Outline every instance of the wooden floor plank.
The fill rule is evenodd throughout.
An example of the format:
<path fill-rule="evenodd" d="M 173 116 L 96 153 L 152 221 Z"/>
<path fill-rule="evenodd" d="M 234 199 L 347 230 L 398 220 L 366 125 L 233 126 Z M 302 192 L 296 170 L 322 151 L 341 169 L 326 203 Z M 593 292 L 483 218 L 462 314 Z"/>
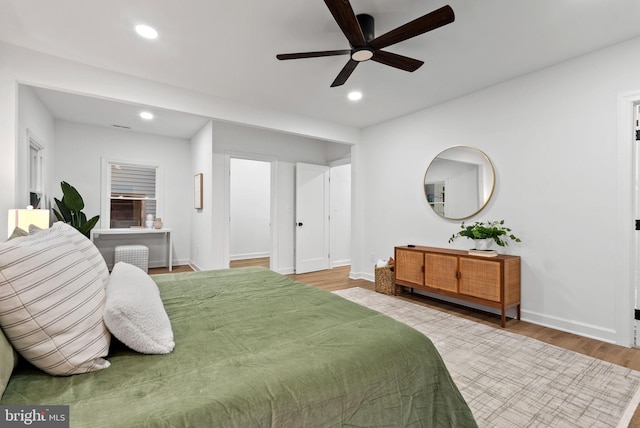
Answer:
<path fill-rule="evenodd" d="M 258 258 L 238 260 L 234 260 L 230 261 L 230 268 L 234 268 L 252 266 L 259 266 L 263 267 L 270 268 L 270 257 L 264 257 L 262 258 Z"/>

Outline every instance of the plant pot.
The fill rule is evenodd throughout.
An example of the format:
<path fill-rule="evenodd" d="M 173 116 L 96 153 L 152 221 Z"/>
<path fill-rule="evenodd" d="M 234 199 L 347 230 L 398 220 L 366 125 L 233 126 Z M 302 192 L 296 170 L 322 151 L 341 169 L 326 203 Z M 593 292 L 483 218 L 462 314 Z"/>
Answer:
<path fill-rule="evenodd" d="M 476 250 L 488 250 L 491 246 L 494 240 L 490 239 L 475 239 L 474 241 Z"/>

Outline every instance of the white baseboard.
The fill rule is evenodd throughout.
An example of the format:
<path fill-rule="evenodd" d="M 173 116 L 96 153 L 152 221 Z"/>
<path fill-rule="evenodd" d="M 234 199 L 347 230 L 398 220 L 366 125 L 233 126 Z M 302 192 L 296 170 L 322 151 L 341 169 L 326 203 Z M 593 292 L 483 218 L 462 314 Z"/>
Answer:
<path fill-rule="evenodd" d="M 344 260 L 338 260 L 332 261 L 331 266 L 332 268 L 350 265 L 351 264 L 351 260 L 350 259 L 346 259 Z"/>
<path fill-rule="evenodd" d="M 350 280 L 351 279 L 363 279 L 371 282 L 375 282 L 375 278 L 374 274 L 365 272 L 355 272 L 351 271 L 349 275 Z"/>
<path fill-rule="evenodd" d="M 147 265 L 151 268 L 163 267 L 167 267 L 167 263 L 166 259 L 161 259 L 163 260 L 149 260 Z M 172 262 L 172 266 L 176 266 L 180 265 L 191 264 L 190 260 L 179 259 L 177 260 L 173 260 Z"/>
<path fill-rule="evenodd" d="M 571 320 L 539 313 L 527 310 L 521 310 L 521 319 L 524 321 L 562 331 L 602 341 L 609 343 L 616 344 L 616 332 L 615 330 Z"/>
<path fill-rule="evenodd" d="M 260 252 L 256 253 L 250 253 L 240 254 L 230 255 L 229 259 L 233 261 L 234 260 L 239 260 L 252 259 L 270 257 L 270 253 L 268 252 Z"/>
<path fill-rule="evenodd" d="M 611 329 L 607 329 L 597 326 L 579 322 L 521 309 L 521 320 L 534 324 L 539 325 L 557 330 L 614 344 L 616 343 L 616 332 Z M 414 289 L 415 294 L 420 294 L 437 299 L 499 315 L 502 315 L 499 309 L 489 307 L 449 297 Z M 517 308 L 509 308 L 506 312 L 507 318 L 517 318 Z"/>
<path fill-rule="evenodd" d="M 198 272 L 202 271 L 202 269 L 194 263 L 191 261 L 190 260 L 188 264 L 194 271 Z"/>

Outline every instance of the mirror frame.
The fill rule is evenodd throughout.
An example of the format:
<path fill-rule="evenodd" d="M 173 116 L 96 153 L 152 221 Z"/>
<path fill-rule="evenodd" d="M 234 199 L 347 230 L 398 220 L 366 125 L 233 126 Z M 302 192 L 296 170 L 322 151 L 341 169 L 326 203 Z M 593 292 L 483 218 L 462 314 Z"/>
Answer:
<path fill-rule="evenodd" d="M 431 161 L 425 172 L 422 186 L 425 198 L 428 204 L 435 214 L 447 220 L 463 220 L 474 216 L 483 210 L 491 200 L 495 189 L 496 179 L 496 175 L 494 166 L 490 158 L 481 150 L 475 147 L 466 145 L 455 145 L 447 148 L 438 153 Z M 449 217 L 436 211 L 433 205 L 429 201 L 428 196 L 426 191 L 427 177 L 429 170 L 434 164 L 434 162 L 443 154 L 453 149 L 467 149 L 472 151 L 481 155 L 486 162 L 491 171 L 491 179 L 492 177 L 491 190 L 481 206 L 475 211 L 463 217 Z"/>

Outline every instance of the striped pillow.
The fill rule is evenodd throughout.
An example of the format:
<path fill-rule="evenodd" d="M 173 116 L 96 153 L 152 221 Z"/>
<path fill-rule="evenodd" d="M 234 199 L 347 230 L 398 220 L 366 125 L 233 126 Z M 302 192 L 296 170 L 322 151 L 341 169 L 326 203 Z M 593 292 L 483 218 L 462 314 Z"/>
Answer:
<path fill-rule="evenodd" d="M 17 238 L 0 245 L 0 326 L 16 350 L 32 364 L 50 374 L 57 375 L 68 375 L 89 372 L 107 368 L 110 363 L 102 358 L 107 355 L 111 336 L 103 322 L 105 294 L 104 282 L 95 266 L 87 260 L 80 247 L 69 239 L 64 226 L 57 226 L 25 237 Z"/>
<path fill-rule="evenodd" d="M 63 222 L 55 222 L 49 230 L 52 233 L 60 232 L 75 244 L 96 271 L 102 281 L 105 289 L 110 279 L 109 271 L 106 263 L 102 255 L 95 245 L 83 234 L 73 227 Z"/>
<path fill-rule="evenodd" d="M 0 328 L 0 399 L 1 399 L 13 371 L 18 361 L 18 356 L 13 348 L 4 335 Z"/>

